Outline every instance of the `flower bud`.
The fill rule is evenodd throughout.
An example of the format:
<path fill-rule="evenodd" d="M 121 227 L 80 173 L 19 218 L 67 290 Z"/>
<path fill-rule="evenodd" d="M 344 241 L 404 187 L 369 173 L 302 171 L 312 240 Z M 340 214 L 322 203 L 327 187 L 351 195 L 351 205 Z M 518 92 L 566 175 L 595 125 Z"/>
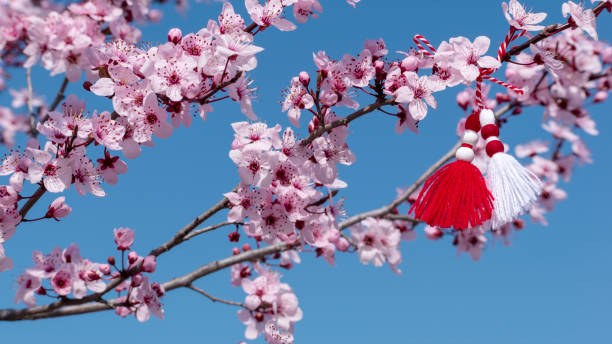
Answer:
<path fill-rule="evenodd" d="M 173 43 L 176 44 L 180 43 L 182 39 L 182 31 L 178 28 L 173 28 L 169 30 L 168 35 L 168 41 Z"/>
<path fill-rule="evenodd" d="M 228 237 L 230 242 L 238 242 L 240 238 L 240 233 L 238 231 L 234 231 L 234 232 L 229 233 Z"/>
<path fill-rule="evenodd" d="M 114 257 L 113 256 L 109 256 L 107 259 L 108 264 L 113 265 L 115 265 L 116 262 Z"/>
<path fill-rule="evenodd" d="M 85 90 L 90 91 L 91 91 L 91 86 L 93 85 L 92 82 L 88 81 L 85 81 L 82 85 Z"/>
<path fill-rule="evenodd" d="M 107 264 L 101 264 L 99 267 L 100 272 L 101 272 L 105 275 L 110 275 L 111 271 L 111 269 L 109 265 Z"/>
<path fill-rule="evenodd" d="M 419 62 L 417 58 L 414 56 L 408 56 L 401 61 L 400 67 L 402 71 L 416 71 L 418 67 Z"/>
<path fill-rule="evenodd" d="M 134 264 L 137 260 L 138 258 L 138 254 L 136 252 L 132 251 L 128 254 L 128 260 L 129 264 Z"/>
<path fill-rule="evenodd" d="M 143 278 L 141 274 L 137 274 L 133 276 L 132 275 L 131 282 L 131 286 L 133 287 L 137 287 L 141 285 L 143 280 Z"/>
<path fill-rule="evenodd" d="M 232 250 L 232 255 L 237 255 L 241 253 L 240 249 L 238 247 L 234 247 Z"/>
<path fill-rule="evenodd" d="M 385 63 L 383 61 L 379 60 L 378 60 L 374 62 L 374 66 L 377 72 L 383 71 L 384 69 Z"/>
<path fill-rule="evenodd" d="M 603 91 L 600 91 L 595 94 L 593 102 L 598 103 L 602 102 L 606 100 L 608 96 L 607 92 Z"/>
<path fill-rule="evenodd" d="M 310 82 L 310 78 L 309 74 L 305 71 L 303 71 L 299 73 L 299 80 L 303 86 L 307 88 Z"/>
<path fill-rule="evenodd" d="M 156 260 L 155 256 L 150 255 L 146 257 L 145 257 L 143 262 L 142 269 L 143 271 L 148 273 L 152 273 L 155 271 L 156 267 Z"/>
<path fill-rule="evenodd" d="M 242 250 L 245 252 L 250 251 L 251 249 L 251 248 L 250 244 L 246 243 L 242 246 Z"/>
<path fill-rule="evenodd" d="M 350 243 L 344 238 L 342 237 L 338 239 L 335 244 L 337 250 L 341 252 L 346 252 L 350 247 Z"/>
<path fill-rule="evenodd" d="M 444 233 L 439 229 L 440 228 L 430 226 L 426 226 L 424 230 L 425 230 L 425 235 L 427 239 L 432 240 L 437 240 L 442 237 Z"/>

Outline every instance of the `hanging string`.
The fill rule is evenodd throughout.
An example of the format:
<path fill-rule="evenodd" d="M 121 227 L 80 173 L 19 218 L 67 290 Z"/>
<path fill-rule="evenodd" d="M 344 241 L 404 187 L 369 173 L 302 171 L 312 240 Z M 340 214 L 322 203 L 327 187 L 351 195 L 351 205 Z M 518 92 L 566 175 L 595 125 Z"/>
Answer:
<path fill-rule="evenodd" d="M 413 40 L 419 49 L 423 54 L 428 56 L 432 56 L 436 53 L 436 49 L 433 46 L 424 36 L 418 34 L 413 37 Z M 429 51 L 422 46 L 421 43 L 425 44 L 429 50 Z"/>

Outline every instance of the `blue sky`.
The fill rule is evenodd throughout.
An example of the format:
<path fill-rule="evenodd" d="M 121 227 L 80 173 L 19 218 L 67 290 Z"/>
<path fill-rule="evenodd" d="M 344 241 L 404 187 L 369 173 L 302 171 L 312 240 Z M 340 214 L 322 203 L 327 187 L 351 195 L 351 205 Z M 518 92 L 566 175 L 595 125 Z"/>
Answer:
<path fill-rule="evenodd" d="M 478 263 L 464 255 L 458 259 L 450 240 L 427 241 L 419 227 L 417 241 L 402 244 L 403 276 L 396 276 L 386 267 L 363 266 L 354 255 L 338 255 L 336 268 L 308 254 L 302 254 L 303 263 L 284 273 L 283 280 L 293 287 L 305 316 L 296 326 L 296 343 L 360 343 L 389 342 L 414 343 L 603 343 L 611 340 L 609 322 L 612 306 L 611 254 L 612 232 L 609 217 L 612 121 L 610 114 L 612 106 L 605 104 L 590 108 L 601 135 L 586 138 L 596 163 L 576 169 L 571 184 L 560 184 L 570 196 L 548 215 L 549 227 L 531 224 L 515 235 L 509 248 L 499 243 L 488 247 Z M 235 103 L 217 104 L 206 122 L 196 120 L 190 129 L 181 128 L 168 140 L 156 140 L 156 149 L 146 148 L 139 159 L 127 161 L 130 169 L 116 187 L 106 186 L 107 198 L 81 197 L 72 190 L 66 194 L 74 213 L 60 223 L 53 221 L 24 224 L 5 246 L 17 267 L 0 275 L 0 307 L 12 307 L 17 274 L 30 265 L 32 249 L 48 252 L 55 246 L 65 247 L 77 241 L 84 256 L 100 262 L 114 252 L 111 229 L 124 225 L 136 230 L 135 250 L 144 255 L 218 200 L 240 180 L 228 155 L 232 137 L 231 122 L 246 120 Z M 424 34 L 434 45 L 453 36 L 489 35 L 494 43 L 503 40 L 507 26 L 498 1 L 400 1 L 364 0 L 354 9 L 341 0 L 323 0 L 324 14 L 287 34 L 272 28 L 256 36 L 256 44 L 266 49 L 258 56 L 259 66 L 251 75 L 258 89 L 253 109 L 267 124 L 290 124 L 280 109 L 281 91 L 300 70 L 314 71 L 312 52 L 320 49 L 339 59 L 344 53 L 358 54 L 367 38 L 383 37 L 390 51 L 407 50 L 415 33 Z M 353 132 L 348 141 L 358 160 L 352 167 L 342 168 L 340 176 L 350 187 L 342 192 L 349 215 L 385 204 L 395 196 L 395 188 L 408 185 L 456 141 L 455 128 L 461 113 L 454 100 L 461 87 L 437 94 L 438 106 L 421 125 L 421 134 L 394 134 L 394 120 L 379 114 L 368 115 L 350 127 Z M 208 343 L 235 343 L 243 339 L 244 326 L 237 320 L 235 307 L 214 304 L 189 290 L 176 290 L 164 297 L 166 319 L 139 323 L 133 317 L 122 319 L 109 312 L 67 318 L 15 323 L 0 323 L 2 340 L 99 343 L 142 340 L 148 343 L 166 343 L 171 340 Z M 160 258 L 153 280 L 164 281 L 231 253 L 226 230 L 220 230 L 191 241 Z M 178 15 L 171 6 L 162 7 L 166 15 L 160 24 L 143 27 L 143 40 L 164 41 L 169 28 L 179 26 L 185 33 L 198 31 L 211 18 L 217 18 L 221 4 L 192 4 L 186 15 Z M 503 138 L 510 146 L 532 138 L 551 139 L 540 127 L 543 108 L 527 110 L 504 127 Z M 199 281 L 196 285 L 219 297 L 240 301 L 245 297 L 241 289 L 229 286 L 229 271 L 222 271 Z M 37 70 L 33 75 L 35 90 L 51 102 L 62 77 L 47 78 L 47 71 Z M 550 13 L 546 23 L 561 22 L 561 1 L 532 1 L 528 7 Z M 601 39 L 612 39 L 611 14 L 604 13 L 597 22 Z M 86 96 L 88 109 L 111 109 L 110 101 Z M 53 198 L 46 195 L 30 214 L 42 214 Z M 245 13 L 242 1 L 232 1 L 239 12 Z M 79 85 L 71 84 L 68 89 L 82 95 Z M 23 77 L 16 73 L 16 85 L 24 85 Z M 9 99 L 2 94 L 0 104 L 8 107 Z"/>

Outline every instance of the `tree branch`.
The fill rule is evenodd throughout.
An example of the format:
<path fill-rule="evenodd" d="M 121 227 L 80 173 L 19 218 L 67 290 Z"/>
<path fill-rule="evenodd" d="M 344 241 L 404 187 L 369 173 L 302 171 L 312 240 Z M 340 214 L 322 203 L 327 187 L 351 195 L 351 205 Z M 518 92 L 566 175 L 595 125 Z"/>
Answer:
<path fill-rule="evenodd" d="M 167 242 L 152 250 L 149 254 L 154 256 L 158 256 L 192 237 L 186 238 L 187 235 L 191 232 L 198 226 L 215 214 L 221 210 L 228 207 L 229 203 L 228 199 L 224 197 L 224 198 L 208 210 L 194 219 L 194 220 L 181 229 L 169 240 Z"/>
<path fill-rule="evenodd" d="M 220 223 L 203 228 L 196 230 L 193 231 L 187 235 L 183 238 L 183 242 L 188 240 L 194 237 L 225 226 L 232 225 L 238 225 L 241 223 L 231 222 L 223 222 L 221 223 Z"/>
<path fill-rule="evenodd" d="M 309 144 L 317 138 L 321 136 L 325 133 L 335 128 L 340 126 L 344 126 L 348 124 L 352 121 L 377 109 L 384 106 L 389 105 L 393 105 L 396 101 L 392 98 L 388 98 L 383 101 L 374 103 L 360 109 L 344 118 L 335 121 L 324 126 L 320 127 L 307 138 L 301 142 L 301 146 L 305 146 Z"/>

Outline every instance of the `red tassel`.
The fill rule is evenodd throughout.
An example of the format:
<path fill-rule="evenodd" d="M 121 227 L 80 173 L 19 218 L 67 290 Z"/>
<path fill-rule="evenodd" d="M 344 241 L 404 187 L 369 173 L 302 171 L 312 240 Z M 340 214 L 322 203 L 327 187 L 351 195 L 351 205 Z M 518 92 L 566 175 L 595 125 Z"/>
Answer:
<path fill-rule="evenodd" d="M 417 200 L 410 209 L 410 213 L 414 212 L 416 219 L 424 222 L 431 226 L 441 228 L 452 228 L 460 230 L 478 226 L 491 219 L 493 207 L 493 197 L 487 187 L 484 179 L 478 168 L 469 162 L 460 160 L 446 165 L 441 168 L 429 178 L 425 182 Z"/>

